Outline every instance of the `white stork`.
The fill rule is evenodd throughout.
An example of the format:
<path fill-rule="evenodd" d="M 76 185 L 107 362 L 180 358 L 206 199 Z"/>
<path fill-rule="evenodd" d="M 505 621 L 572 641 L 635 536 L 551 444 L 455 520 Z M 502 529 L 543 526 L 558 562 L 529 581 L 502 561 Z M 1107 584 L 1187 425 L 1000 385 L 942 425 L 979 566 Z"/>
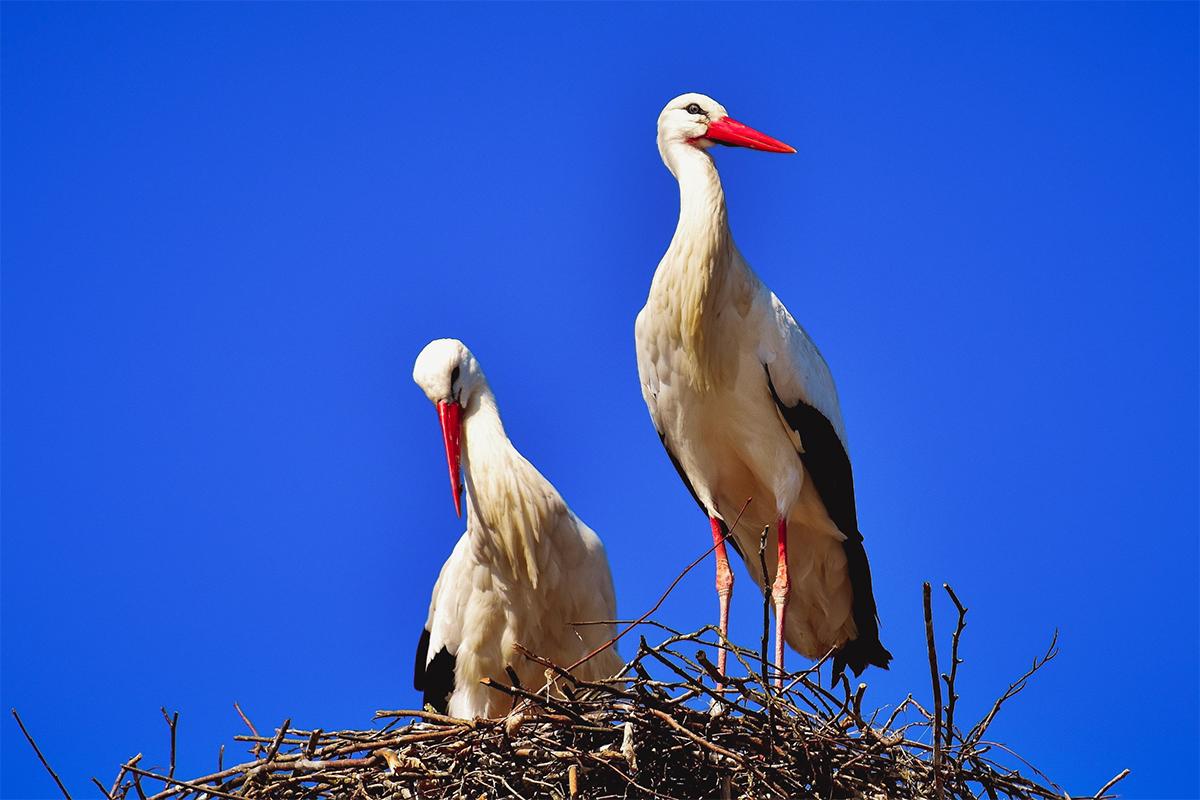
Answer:
<path fill-rule="evenodd" d="M 434 588 L 427 620 L 417 647 L 413 686 L 435 710 L 461 718 L 496 717 L 506 713 L 509 703 L 502 694 L 479 683 L 484 677 L 508 683 L 505 666 L 511 664 L 524 686 L 541 686 L 545 668 L 517 654 L 515 643 L 567 667 L 613 637 L 612 624 L 572 627 L 571 622 L 615 619 L 615 597 L 608 563 L 599 537 L 570 510 L 554 487 L 515 449 L 505 433 L 492 392 L 475 357 L 460 340 L 440 339 L 425 346 L 414 364 L 413 378 L 438 410 L 456 510 L 461 517 L 462 490 L 466 488 L 467 528 L 442 568 Z M 585 681 L 614 675 L 622 665 L 614 646 L 574 670 Z"/>
<path fill-rule="evenodd" d="M 775 533 L 774 548 L 767 551 L 766 566 L 773 575 L 772 598 L 776 621 L 775 667 L 782 674 L 784 641 L 809 658 L 819 658 L 834 647 L 833 672 L 835 680 L 848 664 L 857 676 L 869 663 L 886 669 L 892 655 L 881 645 L 869 566 L 857 522 L 851 467 L 835 386 L 826 363 L 806 333 L 743 259 L 731 237 L 721 182 L 708 148 L 716 143 L 790 154 L 795 149 L 730 118 L 723 106 L 703 94 L 689 93 L 671 100 L 659 115 L 657 141 L 662 159 L 680 185 L 680 214 L 674 236 L 654 275 L 647 302 L 635 322 L 637 357 L 643 394 L 655 426 L 673 464 L 710 521 L 715 547 L 721 632 L 726 635 L 733 580 L 724 544 L 727 535 L 760 588 L 765 584 L 757 556 L 760 532 L 768 525 Z M 749 498 L 749 504 L 731 536 L 727 527 Z M 724 675 L 725 653 L 721 651 L 719 669 Z"/>

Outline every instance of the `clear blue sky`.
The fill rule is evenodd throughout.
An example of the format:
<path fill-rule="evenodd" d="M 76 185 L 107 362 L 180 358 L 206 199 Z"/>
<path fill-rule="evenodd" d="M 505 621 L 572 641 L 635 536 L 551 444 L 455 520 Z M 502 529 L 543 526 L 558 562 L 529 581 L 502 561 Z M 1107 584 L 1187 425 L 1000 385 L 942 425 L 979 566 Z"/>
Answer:
<path fill-rule="evenodd" d="M 435 574 L 463 528 L 453 514 L 434 411 L 409 377 L 414 356 L 431 337 L 462 337 L 485 365 L 513 439 L 607 543 L 623 614 L 643 612 L 680 567 L 708 546 L 708 528 L 659 447 L 638 391 L 631 327 L 676 220 L 676 187 L 654 149 L 655 116 L 668 98 L 690 89 L 712 94 L 737 117 L 798 147 L 798 156 L 717 151 L 740 248 L 822 347 L 840 388 L 892 672 L 867 674 L 875 705 L 929 692 L 920 618 L 920 581 L 951 581 L 969 605 L 960 719 L 976 718 L 1060 628 L 1062 655 L 1000 718 L 993 731 L 1074 792 L 1091 792 L 1125 766 L 1128 797 L 1197 797 L 1197 174 L 1197 4 L 537 5 L 3 4 L 3 710 L 16 705 L 78 797 L 135 752 L 166 760 L 161 704 L 181 712 L 180 773 L 208 771 L 219 743 L 241 730 L 230 704 L 238 699 L 259 725 L 367 726 L 375 708 L 413 705 L 411 657 Z M 54 790 L 9 718 L 0 720 L 4 798 L 52 796 Z M 664 605 L 661 620 L 688 629 L 715 620 L 711 565 L 706 563 Z M 753 642 L 759 602 L 744 579 L 734 601 L 733 635 Z"/>

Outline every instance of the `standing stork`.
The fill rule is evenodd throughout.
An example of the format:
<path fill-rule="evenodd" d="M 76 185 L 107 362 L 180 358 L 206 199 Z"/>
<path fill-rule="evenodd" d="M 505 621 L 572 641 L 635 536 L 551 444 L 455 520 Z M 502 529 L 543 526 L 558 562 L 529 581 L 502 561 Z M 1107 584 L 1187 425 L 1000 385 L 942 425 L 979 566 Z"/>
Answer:
<path fill-rule="evenodd" d="M 614 589 L 601 539 L 570 510 L 554 487 L 518 452 L 507 437 L 492 392 L 475 357 L 461 341 L 441 338 L 424 347 L 414 365 L 413 378 L 438 410 L 456 511 L 461 515 L 463 490 L 466 496 L 467 527 L 438 576 L 416 654 L 414 686 L 434 709 L 460 718 L 498 717 L 507 711 L 508 698 L 480 683 L 485 677 L 508 684 L 505 666 L 511 664 L 524 686 L 541 686 L 545 668 L 517 654 L 517 643 L 563 666 L 571 665 L 613 637 L 612 624 L 573 626 L 574 621 L 612 620 L 616 617 Z M 610 647 L 574 670 L 585 681 L 613 676 L 622 666 L 615 649 Z"/>
<path fill-rule="evenodd" d="M 680 214 L 674 236 L 654 275 L 647 302 L 637 317 L 635 332 L 641 386 L 652 420 L 673 464 L 710 521 L 715 548 L 721 634 L 726 635 L 733 580 L 724 543 L 728 538 L 761 588 L 766 580 L 756 557 L 760 532 L 766 525 L 775 531 L 775 548 L 766 555 L 776 622 L 774 659 L 778 677 L 782 673 L 784 640 L 803 655 L 817 659 L 832 649 L 834 679 L 849 665 L 856 675 L 872 664 L 886 669 L 892 655 L 881 645 L 868 561 L 858 527 L 851 468 L 835 386 L 826 363 L 805 332 L 745 261 L 732 240 L 720 178 L 708 150 L 714 143 L 792 154 L 795 149 L 730 118 L 723 106 L 703 94 L 688 93 L 669 102 L 658 118 L 657 144 L 663 160 L 680 185 Z M 727 526 L 749 498 L 750 502 L 731 535 Z M 718 668 L 724 674 L 726 653 L 720 652 Z"/>

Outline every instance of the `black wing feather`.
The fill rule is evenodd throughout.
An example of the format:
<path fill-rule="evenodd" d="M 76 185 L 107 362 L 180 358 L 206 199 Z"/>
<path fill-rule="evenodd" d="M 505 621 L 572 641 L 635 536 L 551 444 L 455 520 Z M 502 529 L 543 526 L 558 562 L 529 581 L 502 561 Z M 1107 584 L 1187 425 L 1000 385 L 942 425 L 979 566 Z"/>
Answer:
<path fill-rule="evenodd" d="M 858 634 L 857 638 L 846 643 L 833 654 L 833 675 L 835 682 L 848 664 L 857 677 L 869 664 L 886 669 L 892 657 L 879 640 L 878 618 L 869 565 L 863 542 L 863 537 L 858 528 L 852 471 L 848 455 L 832 423 L 815 407 L 802 401 L 790 406 L 781 401 L 771 378 L 769 367 L 764 365 L 771 396 L 787 424 L 800 436 L 802 447 L 799 456 L 830 517 L 846 538 L 843 543 L 852 590 L 852 612 Z"/>
<path fill-rule="evenodd" d="M 429 630 L 423 629 L 417 646 L 413 676 L 413 688 L 418 691 L 423 691 L 426 683 L 425 679 L 426 665 L 431 634 Z"/>
<path fill-rule="evenodd" d="M 443 714 L 447 713 L 449 697 L 454 688 L 454 674 L 456 663 L 455 656 L 444 647 L 437 652 L 432 660 L 428 659 L 430 640 L 430 630 L 423 630 L 417 646 L 413 681 L 414 689 L 423 693 L 423 703 L 429 705 L 436 711 Z"/>

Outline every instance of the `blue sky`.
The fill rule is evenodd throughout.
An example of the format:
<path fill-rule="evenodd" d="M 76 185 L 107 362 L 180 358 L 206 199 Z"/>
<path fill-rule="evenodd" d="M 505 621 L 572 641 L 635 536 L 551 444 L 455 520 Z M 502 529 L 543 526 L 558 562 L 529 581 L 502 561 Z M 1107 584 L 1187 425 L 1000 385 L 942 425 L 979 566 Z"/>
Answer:
<path fill-rule="evenodd" d="M 209 771 L 219 743 L 240 731 L 233 700 L 267 729 L 285 719 L 326 728 L 368 725 L 375 708 L 412 705 L 410 662 L 433 580 L 458 535 L 434 412 L 410 378 L 411 361 L 430 338 L 455 335 L 471 345 L 490 377 L 512 438 L 608 544 L 622 613 L 636 616 L 707 543 L 709 530 L 660 449 L 638 391 L 631 327 L 676 220 L 676 187 L 654 148 L 654 121 L 665 100 L 688 89 L 711 93 L 737 117 L 797 147 L 797 156 L 718 151 L 738 245 L 821 346 L 840 388 L 886 644 L 896 656 L 892 671 L 867 673 L 874 705 L 929 693 L 920 617 L 920 581 L 951 581 L 970 608 L 959 719 L 975 720 L 1059 628 L 1062 654 L 1002 715 L 992 731 L 1072 791 L 1089 793 L 1128 766 L 1127 797 L 1199 797 L 1197 754 L 1197 4 L 672 5 L 6 4 L 2 7 L 3 173 L 3 707 L 16 706 L 77 797 L 136 751 L 162 764 L 168 743 L 158 706 L 180 710 L 180 773 Z M 10 720 L 0 721 L 4 798 L 51 797 L 54 789 Z M 715 620 L 711 564 L 704 564 L 663 605 L 662 621 L 689 629 Z M 759 602 L 744 579 L 734 597 L 733 636 L 754 641 Z"/>

